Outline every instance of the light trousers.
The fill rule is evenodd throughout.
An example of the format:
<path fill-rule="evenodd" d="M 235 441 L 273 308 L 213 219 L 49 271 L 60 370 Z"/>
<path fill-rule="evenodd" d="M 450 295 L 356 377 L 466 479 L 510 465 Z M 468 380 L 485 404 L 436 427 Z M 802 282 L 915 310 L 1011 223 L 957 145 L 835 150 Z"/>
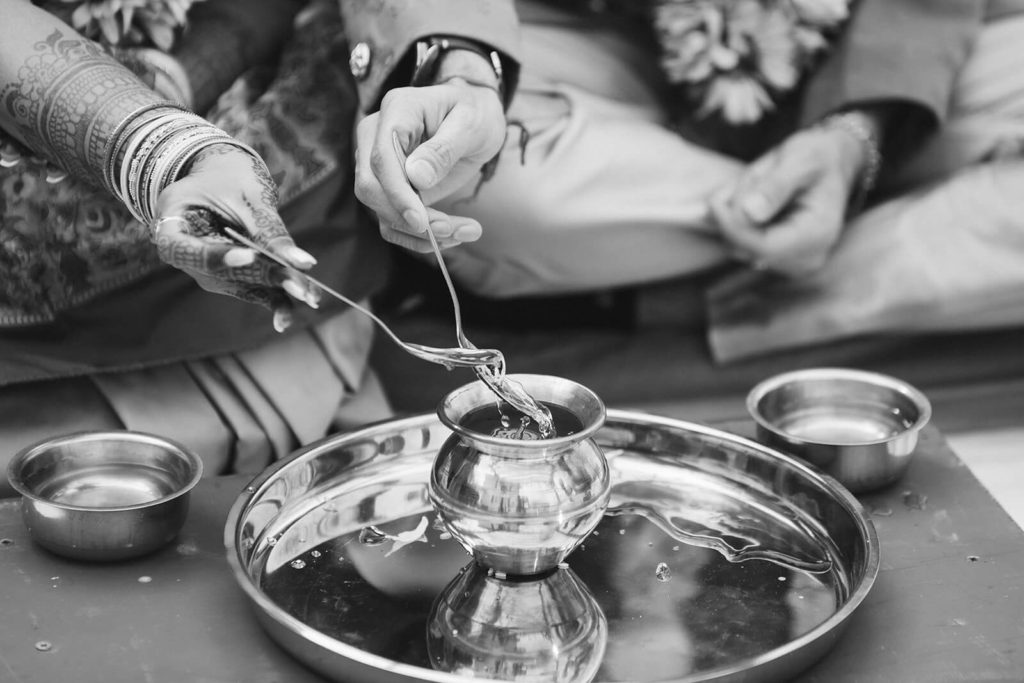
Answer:
<path fill-rule="evenodd" d="M 652 79 L 654 66 L 637 49 L 611 32 L 568 22 L 525 21 L 521 85 L 508 117 L 530 134 L 513 125 L 493 178 L 450 199 L 441 208 L 482 221 L 483 238 L 446 252 L 451 271 L 464 287 L 486 296 L 507 297 L 579 292 L 684 279 L 730 262 L 729 251 L 706 212 L 709 194 L 734 181 L 742 170 L 740 162 L 689 143 L 669 128 Z M 709 341 L 716 359 L 726 361 L 790 347 L 870 333 L 970 329 L 1024 324 L 1024 54 L 1024 17 L 1014 16 L 986 25 L 957 81 L 948 124 L 919 150 L 893 181 L 901 191 L 852 220 L 827 266 L 801 281 L 746 271 L 735 273 L 708 291 Z"/>

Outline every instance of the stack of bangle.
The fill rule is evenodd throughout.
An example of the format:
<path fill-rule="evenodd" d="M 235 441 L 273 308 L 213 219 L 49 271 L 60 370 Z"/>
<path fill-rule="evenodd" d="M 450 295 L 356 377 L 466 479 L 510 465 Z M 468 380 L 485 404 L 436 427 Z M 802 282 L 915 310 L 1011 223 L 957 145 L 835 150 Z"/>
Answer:
<path fill-rule="evenodd" d="M 227 144 L 240 148 L 258 159 L 256 152 L 199 116 L 173 103 L 159 102 L 141 108 L 130 114 L 119 124 L 104 151 L 104 181 L 108 188 L 131 212 L 136 219 L 147 225 L 153 221 L 159 195 L 165 188 L 179 178 L 182 172 L 201 150 L 216 144 Z"/>

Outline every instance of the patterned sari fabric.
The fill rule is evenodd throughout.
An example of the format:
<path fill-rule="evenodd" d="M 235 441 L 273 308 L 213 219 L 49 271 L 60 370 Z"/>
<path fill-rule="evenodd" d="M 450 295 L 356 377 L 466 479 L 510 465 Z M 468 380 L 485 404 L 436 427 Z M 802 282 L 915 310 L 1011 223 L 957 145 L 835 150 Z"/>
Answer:
<path fill-rule="evenodd" d="M 0 273 L 0 326 L 20 326 L 53 321 L 59 312 L 140 277 L 160 266 L 146 229 L 132 218 L 122 204 L 104 191 L 69 178 L 53 181 L 53 169 L 42 159 L 24 155 L 16 164 L 0 167 Z"/>
<path fill-rule="evenodd" d="M 0 327 L 36 325 L 55 321 L 60 313 L 165 268 L 157 257 L 146 227 L 136 222 L 122 204 L 104 190 L 68 177 L 0 132 L 0 295 Z M 290 45 L 277 69 L 250 72 L 225 93 L 207 117 L 215 124 L 255 147 L 266 161 L 280 187 L 282 205 L 289 203 L 337 169 L 338 152 L 347 148 L 348 129 L 333 124 L 347 118 L 338 107 L 356 97 L 343 71 L 326 68 L 341 34 L 338 14 L 318 4 L 298 22 L 299 38 Z"/>
<path fill-rule="evenodd" d="M 58 312 L 113 288 L 126 284 L 160 266 L 145 229 L 133 219 L 118 201 L 101 195 L 96 189 L 68 180 L 52 184 L 45 181 L 45 163 L 32 159 L 11 168 L 0 169 L 0 268 L 4 274 L 0 287 L 0 326 L 22 325 L 53 321 Z"/>
<path fill-rule="evenodd" d="M 189 277 L 157 262 L 145 229 L 102 192 L 69 181 L 48 184 L 46 163 L 25 157 L 17 165 L 0 169 L 3 184 L 0 255 L 4 276 L 0 332 L 0 498 L 11 493 L 2 477 L 6 460 L 23 447 L 53 434 L 90 429 L 133 429 L 170 437 L 202 456 L 208 473 L 254 472 L 328 432 L 386 418 L 391 410 L 367 366 L 374 324 L 360 313 L 325 302 L 319 311 L 299 310 L 291 332 L 278 336 L 263 308 L 200 290 Z M 352 195 L 351 132 L 358 97 L 347 67 L 337 7 L 329 0 L 301 13 L 276 68 L 250 71 L 223 95 L 206 117 L 261 153 L 279 186 L 282 216 L 296 241 L 316 253 L 320 278 L 363 303 L 387 275 L 386 247 Z M 53 324 L 25 325 L 49 319 Z"/>

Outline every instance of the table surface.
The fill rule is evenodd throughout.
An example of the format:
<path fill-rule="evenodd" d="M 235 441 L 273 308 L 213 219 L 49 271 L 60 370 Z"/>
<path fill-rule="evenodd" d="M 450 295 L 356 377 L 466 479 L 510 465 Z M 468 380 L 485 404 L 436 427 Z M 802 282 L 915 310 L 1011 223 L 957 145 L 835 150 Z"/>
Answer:
<path fill-rule="evenodd" d="M 0 683 L 62 683 L 67 682 L 144 683 L 320 683 L 324 680 L 279 648 L 262 629 L 229 568 L 223 546 L 223 529 L 230 506 L 251 477 L 231 476 L 206 479 L 194 490 L 188 522 L 175 543 L 149 557 L 120 563 L 84 563 L 61 559 L 35 546 L 26 534 L 17 499 L 0 500 Z M 1024 681 L 1024 535 L 933 427 L 924 431 L 917 454 L 903 481 L 883 492 L 860 497 L 875 522 L 881 545 L 881 571 L 870 593 L 854 614 L 836 646 L 797 680 L 806 683 Z M 743 422 L 717 426 L 749 436 L 750 426 Z"/>

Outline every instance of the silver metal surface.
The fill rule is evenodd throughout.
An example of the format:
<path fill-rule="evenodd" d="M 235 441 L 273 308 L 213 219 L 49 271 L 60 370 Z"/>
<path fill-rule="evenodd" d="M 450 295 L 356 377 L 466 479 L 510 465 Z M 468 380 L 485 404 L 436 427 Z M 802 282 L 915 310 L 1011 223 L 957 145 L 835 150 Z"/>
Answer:
<path fill-rule="evenodd" d="M 723 431 L 642 413 L 608 410 L 605 425 L 593 436 L 605 453 L 612 476 L 611 510 L 565 563 L 595 599 L 609 631 L 594 681 L 754 682 L 787 680 L 827 653 L 873 585 L 880 564 L 875 527 L 857 500 L 834 480 L 793 457 Z M 579 635 L 579 663 L 588 656 L 586 617 L 557 609 L 535 612 L 525 624 L 517 602 L 506 602 L 503 579 L 493 574 L 491 587 L 468 586 L 476 607 L 459 606 L 478 630 L 471 634 L 449 632 L 453 649 L 472 645 L 493 666 L 467 674 L 454 673 L 428 649 L 428 630 L 437 626 L 439 601 L 457 602 L 446 589 L 471 560 L 461 545 L 435 523 L 426 483 L 437 451 L 452 433 L 432 414 L 381 423 L 314 444 L 256 477 L 233 504 L 225 529 L 225 544 L 232 571 L 266 631 L 292 655 L 334 681 L 387 682 L 431 681 L 453 683 L 497 677 L 559 681 L 537 669 L 544 657 L 524 658 L 518 668 L 504 666 L 513 656 L 508 639 L 518 625 L 539 632 L 560 613 Z M 553 601 L 561 605 L 580 605 L 570 596 Z"/>
<path fill-rule="evenodd" d="M 747 395 L 747 408 L 757 424 L 758 440 L 813 463 L 833 476 L 854 493 L 871 491 L 896 482 L 906 471 L 916 447 L 919 434 L 931 418 L 931 404 L 919 390 L 901 380 L 879 373 L 841 368 L 811 368 L 776 375 L 758 384 Z"/>
<path fill-rule="evenodd" d="M 521 374 L 509 376 L 532 396 L 545 403 L 563 407 L 581 421 L 581 427 L 574 432 L 549 438 L 509 438 L 476 431 L 465 422 L 468 415 L 496 404 L 490 387 L 479 381 L 455 389 L 443 399 L 437 411 L 441 422 L 455 433 L 441 445 L 429 477 L 429 496 L 442 523 L 480 564 L 506 574 L 535 574 L 553 569 L 597 526 L 608 504 L 610 488 L 609 468 L 603 453 L 591 438 L 604 422 L 605 406 L 596 394 L 579 384 L 560 377 Z"/>
<path fill-rule="evenodd" d="M 156 436 L 130 431 L 84 432 L 56 437 L 22 450 L 9 463 L 8 474 L 12 487 L 22 495 L 23 518 L 34 541 L 53 552 L 70 558 L 97 561 L 126 559 L 151 552 L 171 541 L 180 530 L 187 516 L 190 492 L 202 475 L 202 463 L 196 455 L 176 444 Z"/>
<path fill-rule="evenodd" d="M 511 580 L 501 579 L 472 561 L 441 592 L 430 611 L 427 630 L 427 655 L 437 670 L 491 679 L 574 683 L 593 679 L 601 665 L 608 638 L 608 621 L 593 595 L 570 568 L 560 568 L 542 576 Z"/>

